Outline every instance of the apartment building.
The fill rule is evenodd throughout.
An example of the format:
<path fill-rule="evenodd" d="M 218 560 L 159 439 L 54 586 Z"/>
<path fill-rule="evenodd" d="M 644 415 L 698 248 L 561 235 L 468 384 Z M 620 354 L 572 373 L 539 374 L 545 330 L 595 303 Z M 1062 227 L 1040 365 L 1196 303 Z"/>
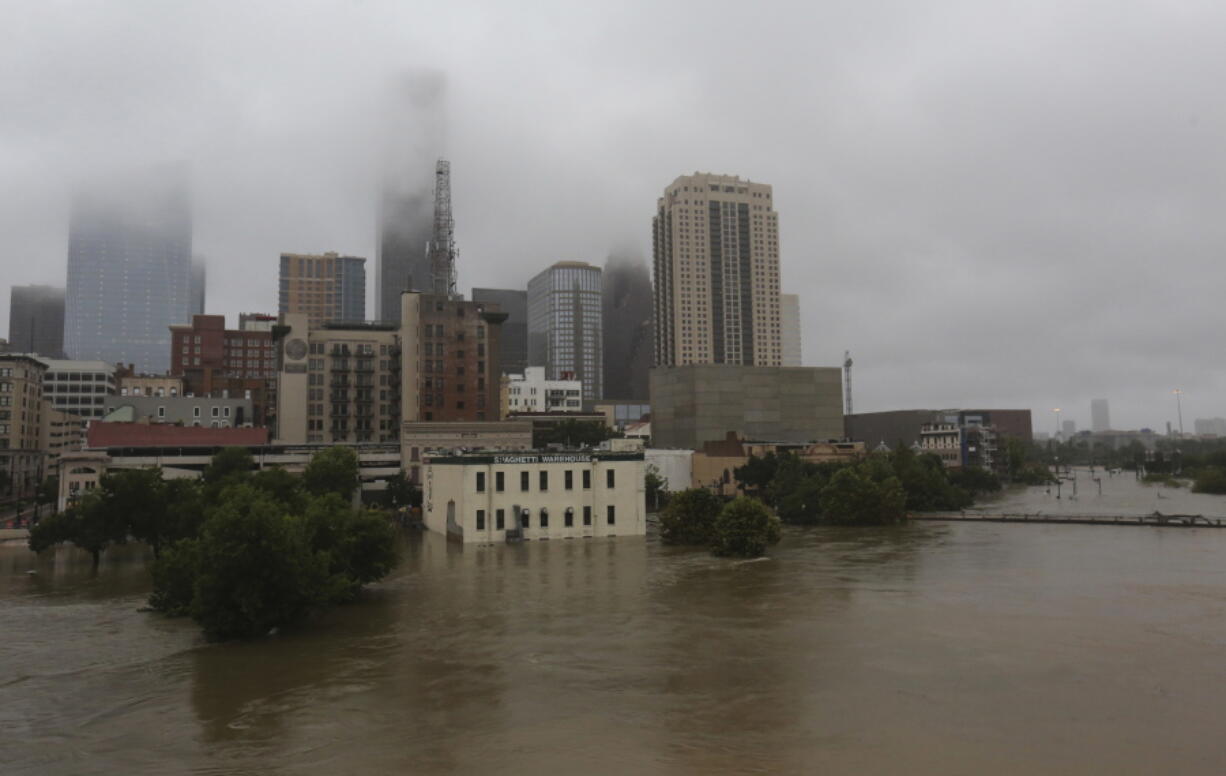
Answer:
<path fill-rule="evenodd" d="M 106 397 L 116 395 L 118 388 L 115 365 L 100 361 L 65 360 L 38 358 L 46 368 L 42 381 L 43 394 L 54 409 L 88 419 L 101 418 L 105 411 L 104 406 Z"/>
<path fill-rule="evenodd" d="M 0 355 L 0 470 L 6 474 L 7 487 L 0 489 L 0 500 L 24 499 L 33 495 L 43 475 L 42 428 L 44 414 L 43 381 L 47 368 L 43 362 L 30 356 L 19 355 Z"/>
<path fill-rule="evenodd" d="M 339 255 L 335 252 L 328 252 L 320 255 L 284 253 L 280 255 L 279 314 L 304 314 L 312 326 L 320 326 L 327 322 L 360 322 L 366 320 L 365 307 L 366 292 L 365 273 L 365 258 Z"/>

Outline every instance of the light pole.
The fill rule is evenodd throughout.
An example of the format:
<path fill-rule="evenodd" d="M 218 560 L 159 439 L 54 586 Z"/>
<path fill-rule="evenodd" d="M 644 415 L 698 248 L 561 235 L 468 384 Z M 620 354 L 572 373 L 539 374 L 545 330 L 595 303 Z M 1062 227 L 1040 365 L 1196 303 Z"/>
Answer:
<path fill-rule="evenodd" d="M 1179 430 L 1180 438 L 1182 439 L 1184 432 L 1182 420 L 1181 401 L 1181 396 L 1183 392 L 1181 389 L 1176 388 L 1171 392 L 1175 395 L 1177 402 L 1177 409 L 1179 425 Z"/>

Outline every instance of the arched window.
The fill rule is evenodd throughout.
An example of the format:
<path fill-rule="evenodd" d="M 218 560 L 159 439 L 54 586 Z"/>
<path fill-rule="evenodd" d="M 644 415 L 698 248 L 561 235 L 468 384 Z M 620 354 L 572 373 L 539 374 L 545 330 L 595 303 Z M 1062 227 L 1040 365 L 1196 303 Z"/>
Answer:
<path fill-rule="evenodd" d="M 540 513 L 540 527 L 544 528 L 548 528 L 548 518 L 549 520 L 548 510 L 545 508 L 541 508 Z"/>
<path fill-rule="evenodd" d="M 569 507 L 565 510 L 564 517 L 564 527 L 573 527 L 574 521 L 574 511 L 573 507 Z"/>

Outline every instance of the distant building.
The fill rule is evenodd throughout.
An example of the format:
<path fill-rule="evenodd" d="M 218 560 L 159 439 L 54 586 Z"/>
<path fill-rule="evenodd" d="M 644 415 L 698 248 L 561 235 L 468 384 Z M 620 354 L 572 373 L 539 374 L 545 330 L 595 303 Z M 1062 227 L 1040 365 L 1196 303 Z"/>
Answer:
<path fill-rule="evenodd" d="M 1091 430 L 1096 433 L 1103 432 L 1110 429 L 1109 405 L 1107 399 L 1091 399 Z"/>
<path fill-rule="evenodd" d="M 783 365 L 780 327 L 778 215 L 773 207 L 771 186 L 733 176 L 696 173 L 675 179 L 659 198 L 653 224 L 655 365 L 718 364 L 775 367 Z"/>
<path fill-rule="evenodd" d="M 590 397 L 645 401 L 649 396 L 648 373 L 653 364 L 652 303 L 653 295 L 649 270 L 640 257 L 614 254 L 609 257 L 603 270 L 602 285 L 603 308 L 602 331 L 604 368 L 602 396 Z"/>
<path fill-rule="evenodd" d="M 865 457 L 865 444 L 858 442 L 824 442 L 790 443 L 742 440 L 734 433 L 730 432 L 724 440 L 710 441 L 694 452 L 692 458 L 692 487 L 706 488 L 722 495 L 733 496 L 742 491 L 735 479 L 735 469 L 745 465 L 751 456 L 763 457 L 769 454 L 791 453 L 807 463 L 852 463 Z M 684 489 L 684 485 L 670 483 L 672 490 Z"/>
<path fill-rule="evenodd" d="M 1203 419 L 1199 418 L 1194 420 L 1194 431 L 1197 436 L 1226 437 L 1226 419 L 1218 417 L 1207 419 Z"/>
<path fill-rule="evenodd" d="M 1064 420 L 1061 425 L 1061 429 L 1064 439 L 1071 439 L 1076 433 L 1076 423 L 1072 420 Z"/>
<path fill-rule="evenodd" d="M 507 318 L 501 326 L 500 359 L 495 368 L 502 374 L 522 374 L 528 365 L 527 290 L 479 288 L 472 288 L 472 300 L 483 305 L 497 305 L 497 309 L 506 314 Z"/>
<path fill-rule="evenodd" d="M 532 449 L 533 424 L 524 421 L 474 422 L 406 422 L 402 424 L 401 449 L 402 466 L 411 482 L 422 483 L 421 467 L 425 458 L 433 454 L 447 454 L 474 450 L 493 451 L 523 451 Z"/>
<path fill-rule="evenodd" d="M 802 366 L 802 357 L 801 326 L 799 296 L 795 294 L 780 294 L 780 320 L 781 354 L 782 366 Z"/>
<path fill-rule="evenodd" d="M 279 313 L 305 315 L 312 326 L 320 326 L 327 322 L 365 322 L 366 283 L 365 278 L 365 258 L 339 255 L 333 251 L 319 255 L 281 253 L 280 263 Z"/>
<path fill-rule="evenodd" d="M 548 379 L 561 379 L 565 373 L 582 382 L 584 395 L 593 398 L 603 397 L 602 273 L 599 267 L 577 261 L 564 261 L 556 263 L 530 280 L 528 286 L 528 358 L 530 366 L 543 366 Z"/>
<path fill-rule="evenodd" d="M 899 444 L 909 447 L 920 444 L 922 426 L 932 423 L 949 423 L 959 425 L 981 425 L 993 427 L 999 436 L 1017 438 L 1027 443 L 1033 440 L 1030 409 L 951 409 L 945 410 L 918 409 L 852 414 L 844 417 L 845 438 L 864 442 L 869 449 L 874 449 L 883 444 L 890 449 L 896 449 Z"/>
<path fill-rule="evenodd" d="M 841 369 L 808 367 L 794 368 L 691 364 L 679 367 L 662 367 L 651 370 L 652 439 L 655 447 L 700 450 L 706 442 L 724 440 L 729 432 L 735 432 L 738 437 L 783 442 L 826 441 L 843 437 Z"/>
<path fill-rule="evenodd" d="M 223 315 L 193 315 L 190 324 L 171 326 L 171 355 L 170 376 L 182 380 L 182 393 L 200 396 L 246 398 L 252 400 L 252 415 L 249 421 L 257 426 L 271 425 L 275 409 L 273 394 L 277 370 L 276 354 L 271 329 L 275 316 L 245 313 L 240 316 L 240 326 L 236 329 L 228 329 Z"/>
<path fill-rule="evenodd" d="M 956 418 L 949 418 L 943 421 L 924 424 L 921 429 L 920 440 L 920 451 L 939 456 L 945 468 L 980 468 L 996 471 L 1002 470 L 1007 462 L 1005 457 L 999 453 L 997 432 L 991 426 L 953 422 Z"/>
<path fill-rule="evenodd" d="M 166 424 L 215 428 L 225 428 L 251 426 L 253 421 L 252 402 L 249 398 L 227 398 L 203 396 L 108 396 L 104 403 L 104 422 L 162 423 Z"/>
<path fill-rule="evenodd" d="M 56 410 L 44 399 L 41 438 L 41 449 L 45 457 L 43 467 L 44 477 L 65 474 L 61 469 L 61 460 L 64 455 L 81 450 L 85 441 L 85 430 L 88 422 L 79 416 Z"/>
<path fill-rule="evenodd" d="M 64 358 L 65 289 L 44 285 L 12 286 L 9 325 L 9 351 L 55 358 Z"/>
<path fill-rule="evenodd" d="M 281 356 L 277 395 L 277 440 L 286 443 L 321 442 L 397 442 L 402 421 L 477 422 L 498 419 L 500 384 L 494 365 L 499 353 L 500 326 L 506 315 L 475 302 L 407 292 L 402 295 L 401 323 L 334 323 L 312 328 L 304 315 L 285 315 L 279 328 Z"/>
<path fill-rule="evenodd" d="M 88 419 L 97 419 L 103 417 L 105 397 L 116 395 L 118 388 L 115 365 L 100 361 L 67 360 L 40 358 L 38 360 L 47 367 L 42 380 L 43 395 L 54 409 Z"/>
<path fill-rule="evenodd" d="M 483 452 L 430 456 L 425 459 L 424 521 L 427 528 L 460 543 L 501 543 L 513 538 L 532 540 L 645 535 L 646 513 L 643 452 L 584 451 L 558 452 Z"/>
<path fill-rule="evenodd" d="M 192 316 L 205 314 L 206 298 L 206 284 L 207 266 L 204 258 L 200 256 L 193 256 L 191 264 L 191 303 L 189 312 Z"/>
<path fill-rule="evenodd" d="M 507 409 L 511 413 L 534 412 L 573 412 L 578 413 L 583 411 L 582 383 L 564 374 L 563 379 L 553 380 L 545 378 L 545 367 L 527 367 L 523 375 L 509 375 Z"/>
<path fill-rule="evenodd" d="M 585 410 L 605 415 L 605 422 L 608 427 L 618 431 L 624 430 L 628 425 L 643 422 L 650 418 L 651 410 L 650 404 L 644 401 L 628 400 L 603 400 L 589 401 L 585 400 L 584 404 Z"/>
<path fill-rule="evenodd" d="M 184 394 L 183 382 L 182 378 L 165 375 L 134 375 L 125 368 L 117 371 L 118 389 L 118 395 L 122 397 L 128 396 L 165 397 L 177 397 Z"/>
<path fill-rule="evenodd" d="M 186 173 L 180 167 L 148 174 L 139 180 L 115 180 L 76 195 L 71 212 L 64 325 L 64 349 L 72 359 L 134 364 L 142 372 L 165 372 L 169 365 L 169 326 L 188 320 L 192 304 L 192 222 Z"/>
<path fill-rule="evenodd" d="M 9 485 L 7 491 L 0 489 L 0 499 L 9 500 L 16 498 L 27 499 L 33 494 L 42 478 L 44 458 L 42 443 L 45 402 L 43 398 L 43 380 L 47 367 L 42 361 L 26 355 L 0 355 L 0 469 L 9 475 Z"/>

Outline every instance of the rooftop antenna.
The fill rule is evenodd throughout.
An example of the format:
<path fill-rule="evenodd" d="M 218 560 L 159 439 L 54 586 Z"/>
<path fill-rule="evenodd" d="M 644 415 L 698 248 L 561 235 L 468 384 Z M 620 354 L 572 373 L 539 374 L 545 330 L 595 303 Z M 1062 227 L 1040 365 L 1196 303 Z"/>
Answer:
<path fill-rule="evenodd" d="M 436 182 L 434 194 L 434 212 L 432 237 L 426 248 L 431 270 L 431 293 L 451 299 L 456 297 L 456 275 L 455 262 L 457 253 L 454 240 L 454 222 L 451 205 L 450 165 L 447 160 L 439 159 L 436 166 Z"/>
<path fill-rule="evenodd" d="M 845 351 L 843 367 L 844 373 L 844 392 L 845 414 L 849 415 L 853 414 L 852 401 L 852 371 L 853 362 L 849 351 Z"/>

